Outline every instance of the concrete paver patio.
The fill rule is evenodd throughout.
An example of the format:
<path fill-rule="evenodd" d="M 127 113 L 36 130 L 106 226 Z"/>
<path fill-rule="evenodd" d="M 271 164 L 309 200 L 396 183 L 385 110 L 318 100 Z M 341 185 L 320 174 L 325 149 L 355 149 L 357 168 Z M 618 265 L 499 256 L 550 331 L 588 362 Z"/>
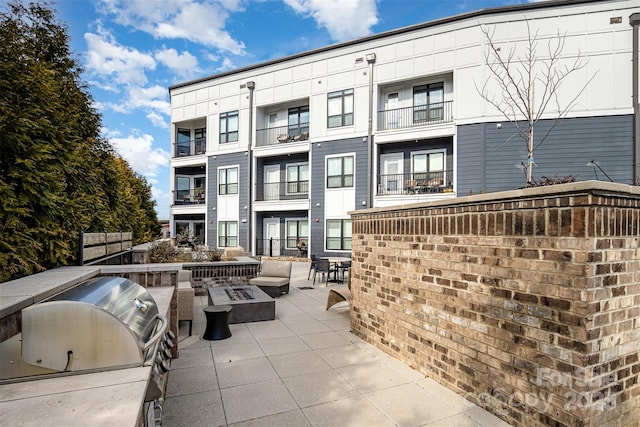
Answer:
<path fill-rule="evenodd" d="M 196 297 L 196 311 L 192 337 L 187 336 L 187 323 L 181 325 L 179 337 L 180 357 L 172 362 L 164 408 L 163 423 L 164 427 L 193 426 L 366 426 L 492 427 L 509 425 L 350 333 L 349 307 L 344 302 L 325 312 L 328 289 L 323 283 L 307 290 L 299 289 L 312 285 L 307 279 L 309 263 L 294 263 L 289 294 L 276 299 L 276 320 L 229 325 L 233 336 L 223 341 L 206 341 L 201 339 L 205 326 L 203 307 L 207 305 L 207 296 Z"/>

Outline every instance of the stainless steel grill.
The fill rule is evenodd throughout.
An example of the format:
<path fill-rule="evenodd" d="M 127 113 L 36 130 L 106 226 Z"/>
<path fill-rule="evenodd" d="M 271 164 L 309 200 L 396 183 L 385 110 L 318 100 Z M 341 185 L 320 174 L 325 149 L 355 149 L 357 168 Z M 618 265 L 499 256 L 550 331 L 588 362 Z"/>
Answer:
<path fill-rule="evenodd" d="M 0 343 L 0 383 L 15 382 L 117 369 L 149 366 L 151 373 L 142 410 L 145 425 L 160 426 L 162 407 L 174 338 L 173 334 L 167 330 L 168 322 L 159 312 L 158 306 L 147 289 L 128 279 L 117 277 L 98 277 L 86 281 L 43 302 L 22 309 L 22 332 Z"/>
<path fill-rule="evenodd" d="M 76 371 L 151 364 L 153 359 L 149 350 L 164 334 L 167 326 L 165 318 L 159 314 L 157 306 L 149 293 L 140 285 L 127 279 L 115 277 L 99 277 L 87 281 L 45 302 L 25 308 L 22 312 L 22 358 L 25 363 L 55 371 Z"/>

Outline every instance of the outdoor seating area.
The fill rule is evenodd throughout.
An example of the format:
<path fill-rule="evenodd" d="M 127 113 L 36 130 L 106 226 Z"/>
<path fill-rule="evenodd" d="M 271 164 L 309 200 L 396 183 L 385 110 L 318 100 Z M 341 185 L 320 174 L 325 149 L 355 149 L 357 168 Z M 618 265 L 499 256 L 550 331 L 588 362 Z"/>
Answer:
<path fill-rule="evenodd" d="M 202 340 L 207 322 L 203 310 L 208 304 L 208 296 L 195 296 L 194 335 L 189 336 L 186 324 L 181 324 L 178 336 L 180 356 L 172 361 L 162 419 L 164 427 L 189 426 L 267 426 L 280 425 L 303 426 L 398 426 L 402 425 L 507 427 L 499 419 L 352 334 L 350 330 L 350 309 L 346 302 L 336 304 L 328 312 L 325 307 L 329 292 L 340 287 L 331 283 L 321 286 L 313 286 L 309 275 L 309 262 L 293 262 L 291 271 L 290 292 L 275 299 L 275 320 L 229 324 L 231 336 L 221 340 Z"/>

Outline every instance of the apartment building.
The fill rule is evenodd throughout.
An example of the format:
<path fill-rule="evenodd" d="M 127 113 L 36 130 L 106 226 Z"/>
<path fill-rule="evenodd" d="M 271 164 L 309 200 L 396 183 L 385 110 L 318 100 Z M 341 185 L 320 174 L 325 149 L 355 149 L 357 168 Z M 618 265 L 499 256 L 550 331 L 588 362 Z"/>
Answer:
<path fill-rule="evenodd" d="M 566 118 L 556 124 L 557 110 L 551 104 L 535 128 L 539 135 L 555 127 L 535 153 L 534 178 L 573 175 L 577 180 L 600 179 L 632 184 L 639 174 L 637 140 L 634 136 L 634 106 L 637 102 L 637 48 L 638 0 L 558 0 L 486 9 L 382 33 L 171 86 L 171 186 L 173 194 L 170 216 L 172 236 L 187 228 L 200 242 L 216 248 L 241 246 L 254 255 L 340 255 L 351 252 L 351 210 L 437 200 L 524 187 L 526 182 L 522 166 L 527 162 L 527 145 L 515 136 L 515 126 L 479 94 L 482 86 L 494 89 L 485 55 L 489 45 L 482 29 L 490 29 L 493 41 L 503 52 L 524 47 L 528 42 L 527 26 L 537 37 L 543 53 L 548 43 L 563 40 L 561 63 L 569 64 L 580 55 L 587 63 L 572 75 L 558 93 L 559 104 L 566 105 L 578 94 Z"/>

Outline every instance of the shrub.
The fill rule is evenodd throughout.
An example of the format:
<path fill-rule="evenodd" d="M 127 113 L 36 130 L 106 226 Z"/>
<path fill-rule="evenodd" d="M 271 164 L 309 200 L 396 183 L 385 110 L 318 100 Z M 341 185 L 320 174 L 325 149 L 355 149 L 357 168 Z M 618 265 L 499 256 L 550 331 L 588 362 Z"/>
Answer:
<path fill-rule="evenodd" d="M 569 183 L 575 182 L 576 177 L 571 175 L 560 178 L 557 175 L 552 178 L 544 176 L 542 176 L 540 181 L 536 181 L 527 183 L 526 187 L 528 188 L 545 186 L 558 184 Z"/>
<path fill-rule="evenodd" d="M 178 256 L 178 252 L 176 248 L 168 241 L 153 242 L 148 252 L 149 262 L 152 263 L 167 263 L 176 262 Z"/>

